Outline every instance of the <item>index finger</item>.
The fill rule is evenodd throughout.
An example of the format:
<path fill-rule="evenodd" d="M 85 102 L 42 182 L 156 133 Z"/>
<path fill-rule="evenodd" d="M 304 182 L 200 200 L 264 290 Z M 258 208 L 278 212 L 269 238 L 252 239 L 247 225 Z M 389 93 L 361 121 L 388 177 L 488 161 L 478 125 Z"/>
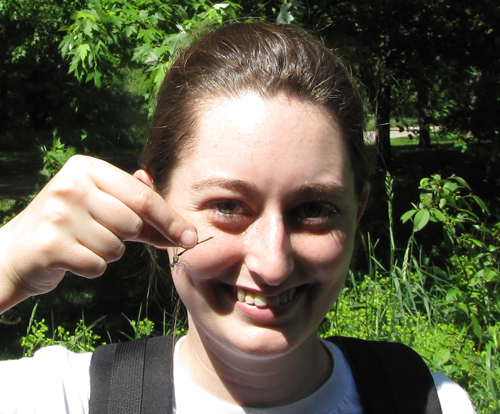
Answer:
<path fill-rule="evenodd" d="M 174 245 L 189 248 L 194 247 L 197 242 L 196 228 L 185 220 L 167 204 L 165 200 L 151 187 L 139 179 L 104 161 L 90 158 L 91 165 L 90 172 L 95 185 L 101 190 L 117 198 L 140 216 L 144 221 L 144 225 L 138 237 L 134 240 L 162 246 Z"/>

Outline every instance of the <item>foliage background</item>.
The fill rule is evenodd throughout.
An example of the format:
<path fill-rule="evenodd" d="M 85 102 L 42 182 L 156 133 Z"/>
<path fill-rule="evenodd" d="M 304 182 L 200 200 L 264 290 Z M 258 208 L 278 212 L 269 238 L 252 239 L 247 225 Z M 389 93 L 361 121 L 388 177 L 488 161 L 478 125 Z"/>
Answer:
<path fill-rule="evenodd" d="M 495 0 L 411 0 L 403 2 L 395 0 L 320 0 L 313 2 L 248 0 L 215 4 L 204 0 L 29 0 L 0 0 L 0 176 L 11 177 L 26 171 L 37 178 L 32 192 L 0 199 L 0 219 L 4 222 L 17 213 L 73 153 L 84 153 L 107 159 L 132 172 L 147 131 L 157 89 L 176 51 L 198 35 L 227 21 L 268 21 L 297 24 L 323 38 L 326 44 L 345 56 L 366 97 L 374 158 L 373 195 L 360 234 L 359 248 L 346 288 L 319 330 L 322 335 L 338 334 L 404 342 L 420 352 L 432 370 L 444 372 L 469 391 L 479 413 L 499 413 L 499 271 L 500 226 L 499 222 L 500 38 L 497 26 L 500 16 L 500 7 Z M 176 323 L 184 318 L 171 294 L 168 274 L 160 276 L 151 287 L 148 256 L 141 245 L 129 244 L 125 258 L 109 266 L 106 276 L 90 282 L 68 275 L 57 290 L 41 298 L 32 298 L 3 315 L 0 320 L 0 351 L 4 359 L 29 355 L 39 347 L 59 342 L 76 351 L 89 351 L 100 343 L 183 330 Z M 160 257 L 160 264 L 168 270 L 168 257 Z M 395 132 L 403 133 L 403 138 L 391 139 Z"/>

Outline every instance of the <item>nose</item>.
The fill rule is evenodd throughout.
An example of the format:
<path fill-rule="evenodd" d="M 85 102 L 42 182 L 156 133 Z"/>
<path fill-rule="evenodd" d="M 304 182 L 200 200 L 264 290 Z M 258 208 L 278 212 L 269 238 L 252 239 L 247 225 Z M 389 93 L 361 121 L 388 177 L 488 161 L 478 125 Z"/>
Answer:
<path fill-rule="evenodd" d="M 257 283 L 266 284 L 270 286 L 279 286 L 290 274 L 294 268 L 294 264 L 290 234 L 285 225 L 284 219 L 280 213 L 271 213 L 260 217 L 247 231 L 247 250 L 245 260 L 245 264 L 250 273 Z"/>

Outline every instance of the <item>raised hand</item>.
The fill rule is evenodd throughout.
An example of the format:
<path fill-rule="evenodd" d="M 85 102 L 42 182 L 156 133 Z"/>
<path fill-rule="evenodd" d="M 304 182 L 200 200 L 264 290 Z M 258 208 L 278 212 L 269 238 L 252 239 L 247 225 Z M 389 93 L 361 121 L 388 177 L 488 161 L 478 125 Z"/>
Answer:
<path fill-rule="evenodd" d="M 133 176 L 101 160 L 83 156 L 75 156 L 69 160 L 61 170 L 42 190 L 26 209 L 0 229 L 0 311 L 4 311 L 29 296 L 46 293 L 54 289 L 68 271 L 89 278 L 97 277 L 103 274 L 108 263 L 118 260 L 125 251 L 124 241 L 136 241 L 164 247 L 173 246 L 193 247 L 197 243 L 196 229 L 170 208 L 161 196 L 152 189 L 152 180 L 145 171 L 139 171 Z"/>

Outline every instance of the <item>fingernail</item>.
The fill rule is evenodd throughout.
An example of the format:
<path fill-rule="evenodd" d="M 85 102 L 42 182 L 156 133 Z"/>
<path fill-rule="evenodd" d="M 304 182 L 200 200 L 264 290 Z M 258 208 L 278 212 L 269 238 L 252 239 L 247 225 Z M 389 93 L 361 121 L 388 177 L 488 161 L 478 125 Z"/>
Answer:
<path fill-rule="evenodd" d="M 186 230 L 182 235 L 180 240 L 180 244 L 184 247 L 186 248 L 190 248 L 195 246 L 197 242 L 197 234 L 191 230 Z"/>

